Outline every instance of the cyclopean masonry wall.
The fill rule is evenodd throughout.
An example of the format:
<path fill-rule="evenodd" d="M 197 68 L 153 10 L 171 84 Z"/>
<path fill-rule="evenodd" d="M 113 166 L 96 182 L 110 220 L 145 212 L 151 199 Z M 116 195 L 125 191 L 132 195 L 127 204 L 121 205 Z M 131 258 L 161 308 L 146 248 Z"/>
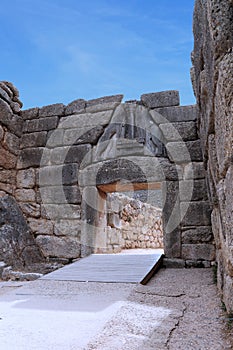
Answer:
<path fill-rule="evenodd" d="M 200 134 L 205 167 L 207 171 L 208 187 L 209 197 L 213 210 L 211 219 L 217 251 L 218 277 L 218 286 L 222 294 L 228 312 L 233 312 L 233 204 L 233 168 L 232 164 L 233 158 L 233 117 L 232 119 L 233 110 L 233 2 L 229 0 L 200 0 L 196 1 L 194 17 L 194 36 L 195 40 L 194 51 L 192 55 L 193 63 L 194 67 L 192 71 L 193 84 L 198 106 L 198 128 Z"/>
<path fill-rule="evenodd" d="M 1 109 L 0 118 L 4 131 L 4 138 L 7 131 L 18 137 L 20 149 L 14 156 L 10 171 L 14 174 L 11 186 L 3 186 L 6 193 L 1 199 L 1 204 L 9 197 L 17 206 L 24 221 L 24 232 L 28 232 L 44 258 L 50 259 L 55 258 L 65 262 L 96 252 L 100 252 L 106 250 L 107 236 L 103 228 L 106 218 L 107 192 L 115 192 L 112 188 L 128 184 L 141 193 L 141 201 L 147 202 L 151 190 L 157 186 L 161 187 L 163 195 L 162 217 L 163 221 L 165 258 L 164 263 L 168 266 L 209 266 L 215 258 L 215 250 L 211 228 L 210 216 L 211 212 L 207 197 L 204 170 L 201 150 L 196 128 L 196 106 L 179 106 L 179 95 L 177 91 L 170 91 L 142 95 L 141 100 L 121 104 L 122 95 L 111 96 L 89 101 L 77 100 L 66 106 L 58 104 L 21 111 L 16 114 L 12 110 L 7 114 L 8 109 L 5 94 L 1 90 L 0 97 L 5 109 Z M 1 242 L 5 234 L 6 218 L 0 213 L 1 234 L 0 238 Z M 13 130 L 9 126 L 16 116 L 22 126 L 22 133 L 18 127 Z M 4 176 L 4 171 L 8 169 L 6 165 L 2 164 L 1 173 L 1 183 Z M 3 157 L 2 163 L 6 162 L 11 158 Z M 9 104 L 15 99 L 12 93 Z M 11 211 L 7 209 L 7 215 L 11 217 Z M 6 259 L 3 251 L 1 259 Z M 4 147 L 4 151 L 12 152 Z"/>
<path fill-rule="evenodd" d="M 134 199 L 119 193 L 114 193 L 107 195 L 107 222 L 104 228 L 107 233 L 107 237 L 106 252 L 110 253 L 119 252 L 123 249 L 148 248 L 159 248 L 163 249 L 163 238 L 162 215 L 162 210 L 147 203 L 144 203 L 137 199 Z"/>
<path fill-rule="evenodd" d="M 43 261 L 43 257 L 35 242 L 35 238 L 30 231 L 26 221 L 26 217 L 23 216 L 21 209 L 17 200 L 17 183 L 16 179 L 17 175 L 17 160 L 20 153 L 20 147 L 23 125 L 23 121 L 20 110 L 22 106 L 17 89 L 10 82 L 0 82 L 0 259 L 14 268 L 23 268 L 29 265 Z"/>

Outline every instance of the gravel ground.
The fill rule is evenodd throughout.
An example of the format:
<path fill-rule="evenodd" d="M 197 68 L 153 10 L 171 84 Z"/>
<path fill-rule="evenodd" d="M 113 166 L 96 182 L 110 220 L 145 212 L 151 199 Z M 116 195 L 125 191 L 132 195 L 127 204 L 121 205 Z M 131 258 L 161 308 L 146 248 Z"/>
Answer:
<path fill-rule="evenodd" d="M 122 350 L 209 350 L 222 350 L 233 349 L 233 337 L 232 330 L 228 329 L 226 316 L 221 308 L 221 302 L 218 296 L 211 269 L 162 269 L 156 275 L 146 286 L 139 285 L 111 283 L 86 283 L 39 280 L 31 282 L 0 282 L 0 348 L 6 350 Z"/>
<path fill-rule="evenodd" d="M 163 269 L 145 286 L 140 285 L 133 289 L 128 299 L 131 304 L 124 305 L 117 313 L 107 324 L 102 332 L 95 341 L 89 344 L 86 350 L 108 350 L 116 350 L 120 349 L 129 350 L 139 349 L 148 350 L 222 350 L 233 349 L 233 330 L 227 329 L 226 324 L 227 323 L 226 316 L 221 308 L 221 302 L 217 292 L 215 284 L 213 282 L 213 274 L 211 269 Z"/>

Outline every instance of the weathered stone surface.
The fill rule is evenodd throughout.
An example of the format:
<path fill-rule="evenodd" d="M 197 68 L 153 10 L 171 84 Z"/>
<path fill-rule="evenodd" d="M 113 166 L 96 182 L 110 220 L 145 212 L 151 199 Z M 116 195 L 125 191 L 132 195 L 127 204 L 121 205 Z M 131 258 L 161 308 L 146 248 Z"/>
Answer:
<path fill-rule="evenodd" d="M 31 148 L 45 146 L 47 137 L 47 132 L 45 131 L 41 131 L 43 132 L 38 132 L 26 134 L 23 135 L 21 139 L 20 145 L 21 149 L 27 148 Z"/>
<path fill-rule="evenodd" d="M 68 219 L 80 219 L 81 217 L 81 212 L 80 205 L 68 204 L 47 204 L 43 203 L 44 212 L 43 216 L 45 217 L 43 218 L 49 218 L 53 220 Z"/>
<path fill-rule="evenodd" d="M 105 125 L 109 124 L 112 115 L 112 111 L 106 110 L 108 111 L 104 111 L 95 113 L 86 113 L 63 117 L 60 119 L 59 128 L 69 129 L 72 128 L 76 128 L 76 129 L 88 127 L 91 129 L 96 126 L 101 125 Z"/>
<path fill-rule="evenodd" d="M 167 268 L 185 268 L 185 260 L 181 259 L 173 258 L 163 258 L 163 266 Z"/>
<path fill-rule="evenodd" d="M 35 195 L 35 191 L 32 189 L 19 189 L 15 191 L 15 197 L 18 202 L 35 202 L 36 197 Z"/>
<path fill-rule="evenodd" d="M 14 97 L 14 94 L 10 88 L 6 85 L 4 81 L 1 81 L 0 83 L 0 87 L 6 92 L 11 99 Z"/>
<path fill-rule="evenodd" d="M 7 194 L 13 194 L 15 186 L 11 184 L 8 184 L 0 182 L 0 192 L 3 191 L 4 191 L 4 196 L 7 192 Z"/>
<path fill-rule="evenodd" d="M 83 113 L 85 111 L 86 101 L 83 99 L 77 99 L 68 104 L 65 109 L 65 115 L 69 115 L 77 113 Z"/>
<path fill-rule="evenodd" d="M 123 98 L 123 95 L 119 95 L 121 94 L 117 95 L 107 96 L 95 99 L 89 100 L 86 103 L 86 108 L 97 105 L 109 103 L 114 102 L 121 102 Z"/>
<path fill-rule="evenodd" d="M 4 101 L 0 99 L 0 122 L 8 128 L 9 130 L 10 131 L 14 133 L 18 136 L 21 136 L 23 124 L 23 121 L 21 117 L 17 115 L 13 114 L 13 113 L 7 102 Z"/>
<path fill-rule="evenodd" d="M 149 111 L 153 117 L 154 121 L 158 123 L 159 124 L 170 123 L 183 122 L 194 121 L 194 123 L 197 119 L 197 114 L 196 105 L 192 105 L 188 106 L 182 106 L 172 107 L 158 108 L 154 110 Z"/>
<path fill-rule="evenodd" d="M 50 148 L 54 148 L 59 146 L 63 146 L 67 144 L 64 143 L 64 130 L 62 129 L 54 129 L 56 130 L 49 131 L 47 135 L 47 140 L 46 147 Z"/>
<path fill-rule="evenodd" d="M 68 220 L 58 220 L 55 222 L 54 231 L 55 235 L 60 236 L 70 236 L 77 237 L 80 241 L 81 237 L 81 220 L 78 219 L 74 220 L 70 220 L 66 219 Z"/>
<path fill-rule="evenodd" d="M 192 122 L 181 122 L 173 123 L 161 124 L 160 127 L 166 140 L 169 141 L 178 141 L 182 140 L 185 141 L 189 141 L 196 140 L 197 138 L 197 132 L 196 123 L 191 121 Z"/>
<path fill-rule="evenodd" d="M 53 233 L 53 224 L 51 221 L 44 219 L 34 219 L 30 218 L 29 220 L 28 218 L 28 224 L 33 233 L 37 234 L 38 235 L 52 235 Z"/>
<path fill-rule="evenodd" d="M 196 245 L 190 244 L 183 244 L 182 247 L 182 258 L 188 260 L 201 260 L 214 261 L 215 259 L 215 248 L 213 244 L 194 244 Z"/>
<path fill-rule="evenodd" d="M 21 115 L 24 120 L 33 119 L 35 119 L 39 117 L 39 109 L 37 106 L 36 108 L 32 108 L 25 110 L 21 111 Z"/>
<path fill-rule="evenodd" d="M 11 96 L 9 96 L 9 95 L 0 85 L 0 98 L 9 103 L 10 105 L 12 100 Z"/>
<path fill-rule="evenodd" d="M 9 132 L 6 132 L 5 135 L 3 145 L 11 152 L 16 155 L 19 153 L 20 145 L 20 138 L 13 134 Z"/>
<path fill-rule="evenodd" d="M 215 134 L 216 150 L 218 162 L 219 173 L 224 176 L 228 168 L 232 161 L 233 151 L 233 120 L 232 116 L 233 110 L 233 88 L 232 90 L 233 82 L 233 52 L 232 52 L 225 55 L 222 60 L 218 67 L 218 77 L 216 94 L 215 99 Z M 233 25 L 232 28 L 233 31 Z"/>
<path fill-rule="evenodd" d="M 36 238 L 36 241 L 39 246 L 45 257 L 51 257 L 66 258 L 70 259 L 79 258 L 80 256 L 80 244 L 76 238 L 70 237 L 62 238 L 54 236 L 47 236 L 41 235 Z"/>
<path fill-rule="evenodd" d="M 25 203 L 21 202 L 20 205 L 20 207 L 24 214 L 28 217 L 39 218 L 41 214 L 41 208 L 39 204 L 35 203 Z"/>
<path fill-rule="evenodd" d="M 16 171 L 11 169 L 12 170 L 1 170 L 0 173 L 0 180 L 2 183 L 9 184 L 13 184 L 11 185 L 15 184 L 16 178 Z"/>
<path fill-rule="evenodd" d="M 56 204 L 68 203 L 73 204 L 80 204 L 81 202 L 81 194 L 79 188 L 76 186 L 60 186 L 62 187 L 55 186 L 51 186 L 49 187 L 42 187 L 41 186 L 40 191 L 43 201 L 43 203 Z"/>
<path fill-rule="evenodd" d="M 198 107 L 199 131 L 206 165 L 209 187 L 209 196 L 212 203 L 215 207 L 212 216 L 212 224 L 217 250 L 218 276 L 218 287 L 223 295 L 223 299 L 229 313 L 233 311 L 232 301 L 233 285 L 229 283 L 230 279 L 227 260 L 233 260 L 233 253 L 231 249 L 232 241 L 232 201 L 233 197 L 232 188 L 232 176 L 230 176 L 232 164 L 232 151 L 233 129 L 232 113 L 233 109 L 233 56 L 232 52 L 233 40 L 233 23 L 232 19 L 233 9 L 232 1 L 224 0 L 206 1 L 196 1 L 194 17 L 194 51 L 192 56 L 194 68 L 193 70 L 194 86 L 196 94 Z"/>
<path fill-rule="evenodd" d="M 2 126 L 0 124 L 0 141 L 2 141 L 4 136 L 4 130 Z"/>
<path fill-rule="evenodd" d="M 104 111 L 111 110 L 113 112 L 120 103 L 121 102 L 108 102 L 100 104 L 96 105 L 92 105 L 85 108 L 87 109 L 85 109 L 87 113 L 94 113 Z"/>
<path fill-rule="evenodd" d="M 179 225 L 181 220 L 180 213 L 180 208 L 179 189 L 179 185 L 178 181 L 167 181 L 162 184 L 163 203 L 165 203 L 163 209 L 163 225 L 165 233 L 166 233 L 164 243 L 165 247 L 170 245 L 169 241 L 167 244 L 166 240 L 170 240 L 171 239 L 174 244 L 175 240 L 171 237 L 170 239 L 171 234 L 172 235 L 177 235 L 175 234 L 180 235 L 179 230 L 176 231 L 175 232 L 176 228 L 180 226 Z M 180 244 L 180 240 L 181 239 L 177 240 L 178 244 Z M 175 256 L 178 257 L 180 256 Z"/>
<path fill-rule="evenodd" d="M 179 92 L 174 90 L 170 90 L 172 91 L 155 92 L 155 93 L 144 94 L 141 96 L 141 100 L 143 104 L 147 107 L 152 108 L 164 107 L 173 106 L 178 106 L 180 102 L 179 96 Z"/>
<path fill-rule="evenodd" d="M 53 104 L 40 108 L 39 113 L 39 117 L 45 117 L 56 116 L 60 116 L 64 113 L 65 109 L 65 106 L 61 103 L 56 103 L 58 104 Z"/>
<path fill-rule="evenodd" d="M 82 128 L 77 130 L 73 129 L 71 129 L 65 130 L 63 142 L 64 145 L 77 144 L 96 144 L 98 140 L 103 133 L 105 129 L 101 126 L 95 126 L 97 127 L 91 129 L 89 128 Z"/>
<path fill-rule="evenodd" d="M 39 167 L 41 162 L 42 155 L 44 151 L 44 149 L 39 147 L 37 148 L 29 148 L 22 150 L 19 156 L 17 165 L 17 169 L 23 169 L 31 167 Z"/>
<path fill-rule="evenodd" d="M 24 122 L 24 132 L 31 133 L 39 131 L 47 131 L 52 130 L 56 128 L 58 124 L 58 117 L 56 116 L 52 116 L 54 117 L 50 117 L 42 118 L 38 119 L 28 120 Z"/>
<path fill-rule="evenodd" d="M 211 224 L 211 212 L 212 210 L 208 202 L 181 202 L 181 216 L 183 217 L 182 222 L 183 226 L 210 226 Z M 183 216 L 184 213 L 186 213 L 184 217 Z"/>
<path fill-rule="evenodd" d="M 40 169 L 39 174 L 39 185 L 42 186 L 54 186 L 58 185 L 62 186 L 62 184 L 65 185 L 69 185 L 76 184 L 77 182 L 77 173 L 78 169 L 77 164 L 73 164 L 71 163 L 69 164 L 65 164 L 63 167 L 62 165 L 56 166 L 50 166 L 43 168 Z"/>
<path fill-rule="evenodd" d="M 16 165 L 17 160 L 16 156 L 11 153 L 10 152 L 6 150 L 0 145 L 0 167 L 2 167 L 6 169 L 14 169 Z"/>
<path fill-rule="evenodd" d="M 25 272 L 18 271 L 14 271 L 11 266 L 6 268 L 5 268 L 2 275 L 2 279 L 6 281 L 8 280 L 13 281 L 33 281 L 43 276 L 43 274 L 30 272 L 25 273 Z"/>
<path fill-rule="evenodd" d="M 35 185 L 35 171 L 32 167 L 31 169 L 22 170 L 18 171 L 17 176 L 17 188 L 33 188 Z"/>
<path fill-rule="evenodd" d="M 179 192 L 180 200 L 185 202 L 186 201 L 204 201 L 208 199 L 206 184 L 206 180 L 202 179 L 203 180 L 192 180 L 180 181 L 179 184 Z M 193 188 L 192 195 L 190 198 L 190 188 Z"/>
<path fill-rule="evenodd" d="M 27 266 L 34 262 L 38 262 L 42 261 L 42 257 L 40 252 L 37 246 L 26 222 L 18 205 L 13 197 L 9 196 L 0 197 L 0 257 L 9 265 L 13 267 L 22 267 Z"/>
<path fill-rule="evenodd" d="M 172 162 L 178 163 L 186 163 L 192 161 L 196 162 L 201 161 L 203 160 L 201 148 L 199 139 L 198 141 L 176 142 L 169 142 L 166 146 L 168 152 L 169 158 Z"/>
<path fill-rule="evenodd" d="M 56 147 L 51 153 L 50 160 L 52 164 L 58 164 L 71 163 L 75 163 L 79 166 L 84 158 L 91 149 L 91 145 L 78 145 L 76 146 L 70 146 Z"/>
<path fill-rule="evenodd" d="M 206 176 L 206 174 L 203 162 L 192 162 L 185 166 L 184 171 L 184 180 L 197 179 L 204 179 Z"/>
<path fill-rule="evenodd" d="M 189 244 L 208 243 L 212 243 L 213 241 L 213 235 L 211 226 L 204 226 L 202 227 L 196 227 L 189 229 L 186 230 L 182 232 L 182 243 L 185 244 Z"/>
<path fill-rule="evenodd" d="M 181 258 L 181 232 L 179 227 L 168 233 L 165 233 L 164 236 L 164 245 L 165 253 L 167 258 Z"/>
<path fill-rule="evenodd" d="M 11 98 L 15 97 L 19 97 L 19 92 L 18 90 L 11 82 L 7 81 L 2 81 L 2 83 L 8 88 L 8 92 L 10 90 L 12 94 L 11 96 L 13 97 Z"/>
<path fill-rule="evenodd" d="M 16 102 L 11 102 L 11 104 L 10 105 L 13 112 L 14 113 L 19 114 L 21 108 L 21 104 L 20 104 Z"/>

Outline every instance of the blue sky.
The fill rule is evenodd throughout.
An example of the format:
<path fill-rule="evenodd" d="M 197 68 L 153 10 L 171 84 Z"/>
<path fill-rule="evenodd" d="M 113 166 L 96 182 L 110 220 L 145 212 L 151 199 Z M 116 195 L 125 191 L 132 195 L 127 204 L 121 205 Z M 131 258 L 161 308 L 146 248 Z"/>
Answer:
<path fill-rule="evenodd" d="M 123 93 L 126 100 L 139 99 L 141 94 L 151 92 L 174 89 L 180 91 L 182 105 L 195 103 L 191 85 L 189 72 L 191 67 L 190 54 L 193 48 L 192 19 L 194 0 L 89 0 L 1 0 L 0 14 L 1 28 L 0 34 L 1 46 L 0 65 L 2 69 L 0 79 L 13 82 L 20 91 L 20 96 L 25 108 L 45 105 L 60 102 L 66 104 L 78 98 L 90 99 L 108 95 Z"/>

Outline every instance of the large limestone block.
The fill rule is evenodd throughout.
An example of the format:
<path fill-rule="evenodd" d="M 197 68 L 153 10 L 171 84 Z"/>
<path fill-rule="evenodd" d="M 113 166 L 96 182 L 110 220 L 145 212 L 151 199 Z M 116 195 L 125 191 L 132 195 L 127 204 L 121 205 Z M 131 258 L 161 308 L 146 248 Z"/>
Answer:
<path fill-rule="evenodd" d="M 47 132 L 45 131 L 41 131 L 43 132 L 35 132 L 27 134 L 24 134 L 21 139 L 20 146 L 21 149 L 25 148 L 29 148 L 45 146 L 46 144 L 47 136 Z"/>
<path fill-rule="evenodd" d="M 63 114 L 64 113 L 65 107 L 62 103 L 56 103 L 58 104 L 53 104 L 46 106 L 42 107 L 39 111 L 39 116 L 42 117 L 59 116 Z"/>
<path fill-rule="evenodd" d="M 219 168 L 219 172 L 221 175 L 225 175 L 227 169 L 231 163 L 233 154 L 233 117 L 232 119 L 233 110 L 233 53 L 228 53 L 230 54 L 225 55 L 223 59 L 219 65 L 217 86 L 215 100 L 215 132 L 216 136 L 215 140 L 216 144 L 216 150 Z"/>
<path fill-rule="evenodd" d="M 56 186 L 69 185 L 76 184 L 78 179 L 77 176 L 78 168 L 77 164 L 74 164 L 70 163 L 68 164 L 53 166 L 48 166 L 40 169 L 39 172 L 39 180 L 38 184 L 40 187 L 43 186 Z"/>
<path fill-rule="evenodd" d="M 25 266 L 28 266 L 32 263 L 37 263 L 42 261 L 42 256 L 36 243 L 33 237 L 20 208 L 17 203 L 13 197 L 7 195 L 0 198 L 0 259 L 4 260 L 8 264 L 15 268 L 21 268 Z"/>
<path fill-rule="evenodd" d="M 182 106 L 172 107 L 158 108 L 154 110 L 150 111 L 155 121 L 159 124 L 171 123 L 184 122 L 189 122 L 191 121 L 195 122 L 197 118 L 197 110 L 196 105 L 191 105 L 187 106 Z"/>
<path fill-rule="evenodd" d="M 189 141 L 196 140 L 197 138 L 197 132 L 196 123 L 191 121 L 189 122 L 183 122 L 171 123 L 161 124 L 160 127 L 166 140 L 169 141 L 178 141 L 182 140 L 185 141 Z"/>
<path fill-rule="evenodd" d="M 30 169 L 20 170 L 18 171 L 17 176 L 17 188 L 32 188 L 35 186 L 36 178 L 35 173 L 35 169 L 31 168 Z"/>
<path fill-rule="evenodd" d="M 0 167 L 2 167 L 6 169 L 12 169 L 16 167 L 17 157 L 13 154 L 12 153 L 5 149 L 0 145 Z"/>
<path fill-rule="evenodd" d="M 182 232 L 182 243 L 185 244 L 212 243 L 213 241 L 213 235 L 211 226 L 202 226 L 198 227 L 194 227 L 186 230 Z"/>
<path fill-rule="evenodd" d="M 38 119 L 28 120 L 24 123 L 24 133 L 29 133 L 43 131 L 47 131 L 52 130 L 56 128 L 58 124 L 58 117 L 56 116 L 52 117 L 42 118 Z"/>
<path fill-rule="evenodd" d="M 167 91 L 159 92 L 144 94 L 141 96 L 141 100 L 143 104 L 147 107 L 152 108 L 164 107 L 173 106 L 178 106 L 180 102 L 179 96 L 179 92 L 174 90 L 170 90 L 172 91 Z"/>
<path fill-rule="evenodd" d="M 76 238 L 70 237 L 62 237 L 39 235 L 36 239 L 36 241 L 42 252 L 45 257 L 55 257 L 60 258 L 75 259 L 80 257 L 80 243 Z"/>
<path fill-rule="evenodd" d="M 212 244 L 183 244 L 182 247 L 182 258 L 186 260 L 201 260 L 214 261 L 215 259 L 215 246 Z"/>
<path fill-rule="evenodd" d="M 34 233 L 37 235 L 52 235 L 53 233 L 53 222 L 50 221 L 45 219 L 35 219 L 31 218 L 29 219 L 28 220 L 28 224 L 30 227 L 33 233 Z"/>
<path fill-rule="evenodd" d="M 41 187 L 40 190 L 40 194 L 44 203 L 53 204 L 63 204 L 61 203 L 80 204 L 81 202 L 81 194 L 79 189 L 78 186 L 47 186 L 45 187 Z"/>
<path fill-rule="evenodd" d="M 183 217 L 182 222 L 183 226 L 210 226 L 211 224 L 211 212 L 212 210 L 208 202 L 202 201 L 199 201 L 195 202 L 181 202 L 181 216 Z"/>

